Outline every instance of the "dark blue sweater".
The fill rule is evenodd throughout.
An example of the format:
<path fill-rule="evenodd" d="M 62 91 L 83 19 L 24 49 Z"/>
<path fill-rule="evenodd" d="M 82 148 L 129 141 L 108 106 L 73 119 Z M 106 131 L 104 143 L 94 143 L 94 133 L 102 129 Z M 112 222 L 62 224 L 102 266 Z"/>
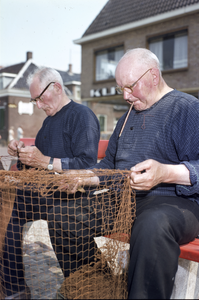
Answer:
<path fill-rule="evenodd" d="M 100 135 L 100 128 L 98 120 L 95 114 L 86 106 L 78 104 L 72 101 L 66 105 L 58 112 L 53 116 L 49 116 L 44 120 L 43 124 L 36 137 L 35 144 L 38 149 L 46 156 L 48 156 L 61 159 L 62 169 L 84 169 L 93 166 L 97 161 L 98 146 Z"/>
<path fill-rule="evenodd" d="M 176 195 L 188 198 L 191 200 L 196 200 L 199 204 L 199 100 L 192 96 L 175 90 L 173 90 L 148 109 L 140 112 L 133 109 L 130 114 L 122 135 L 118 138 L 122 125 L 126 116 L 126 113 L 118 122 L 116 128 L 111 137 L 109 143 L 105 158 L 98 164 L 92 168 L 113 169 L 129 169 L 138 163 L 148 159 L 153 159 L 164 164 L 171 164 L 175 165 L 183 163 L 189 169 L 190 173 L 191 186 L 178 185 L 172 184 L 160 184 L 149 191 L 136 192 L 137 195 L 151 195 L 155 194 L 162 195 L 168 195 L 172 196 Z"/>

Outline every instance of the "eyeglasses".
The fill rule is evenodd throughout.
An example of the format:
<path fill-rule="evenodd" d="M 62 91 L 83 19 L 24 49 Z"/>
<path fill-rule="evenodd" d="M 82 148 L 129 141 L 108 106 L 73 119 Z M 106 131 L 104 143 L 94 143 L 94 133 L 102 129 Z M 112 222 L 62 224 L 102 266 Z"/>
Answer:
<path fill-rule="evenodd" d="M 44 89 L 40 94 L 39 96 L 34 99 L 32 97 L 30 100 L 31 103 L 36 104 L 36 103 L 38 100 L 42 101 L 41 97 L 48 88 L 52 83 L 54 84 L 55 82 L 50 82 Z"/>
<path fill-rule="evenodd" d="M 137 83 L 148 71 L 152 70 L 152 68 L 149 69 L 135 82 L 131 85 L 130 86 L 126 86 L 122 88 L 123 87 L 116 86 L 116 88 L 115 88 L 118 93 L 119 94 L 123 94 L 124 92 L 124 90 L 129 93 L 133 93 L 133 88 Z"/>

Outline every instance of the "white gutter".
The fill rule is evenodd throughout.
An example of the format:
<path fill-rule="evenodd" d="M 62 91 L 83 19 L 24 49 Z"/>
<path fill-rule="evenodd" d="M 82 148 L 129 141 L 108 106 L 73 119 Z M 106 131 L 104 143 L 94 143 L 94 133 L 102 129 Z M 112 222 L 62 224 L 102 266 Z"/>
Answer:
<path fill-rule="evenodd" d="M 14 78 L 18 75 L 16 74 L 10 73 L 2 72 L 4 73 L 0 73 L 0 77 L 12 77 Z"/>
<path fill-rule="evenodd" d="M 128 30 L 133 29 L 150 24 L 177 17 L 181 16 L 185 14 L 196 12 L 199 8 L 199 3 L 195 4 L 178 9 L 168 12 L 154 16 L 137 21 L 126 24 L 119 26 L 113 28 L 89 35 L 73 41 L 76 44 L 82 44 L 90 41 L 109 36 L 110 35 L 117 34 Z"/>
<path fill-rule="evenodd" d="M 11 96 L 22 97 L 26 98 L 30 98 L 31 96 L 30 97 L 30 92 L 28 90 L 24 91 L 17 89 L 3 89 L 1 90 L 0 91 L 0 97 Z"/>
<path fill-rule="evenodd" d="M 79 81 L 71 81 L 67 82 L 64 82 L 64 85 L 81 85 L 81 82 Z"/>

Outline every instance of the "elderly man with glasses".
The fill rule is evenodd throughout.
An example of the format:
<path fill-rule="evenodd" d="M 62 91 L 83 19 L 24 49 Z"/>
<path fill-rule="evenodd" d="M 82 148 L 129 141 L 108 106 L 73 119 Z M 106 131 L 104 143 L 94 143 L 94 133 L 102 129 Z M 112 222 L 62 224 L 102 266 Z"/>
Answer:
<path fill-rule="evenodd" d="M 82 169 L 89 168 L 97 162 L 98 145 L 100 136 L 100 128 L 98 120 L 95 114 L 87 107 L 70 100 L 66 94 L 61 76 L 56 70 L 49 68 L 40 68 L 30 75 L 27 81 L 30 90 L 31 100 L 39 109 L 43 109 L 47 116 L 43 124 L 36 137 L 35 146 L 29 146 L 25 147 L 23 142 L 14 140 L 11 141 L 8 146 L 8 154 L 19 157 L 18 165 L 21 169 L 23 166 L 37 168 L 47 169 L 51 171 L 57 171 L 73 169 Z M 53 197 L 59 199 L 63 196 L 58 192 L 52 197 L 44 197 L 32 191 L 27 191 L 17 190 L 12 217 L 8 226 L 6 237 L 3 262 L 4 272 L 4 286 L 7 299 L 25 299 L 30 298 L 30 292 L 24 280 L 24 271 L 22 255 L 21 238 L 22 227 L 29 220 L 47 219 L 48 213 L 53 206 Z M 17 254 L 13 254 L 17 250 Z"/>
<path fill-rule="evenodd" d="M 117 91 L 123 95 L 125 101 L 130 104 L 130 110 L 119 121 L 109 141 L 106 157 L 91 168 L 130 170 L 129 177 L 131 187 L 136 193 L 136 218 L 132 230 L 130 242 L 130 259 L 128 271 L 128 298 L 133 299 L 170 299 L 178 266 L 178 259 L 180 252 L 179 246 L 189 242 L 198 236 L 199 232 L 199 106 L 199 100 L 192 96 L 169 87 L 162 77 L 158 59 L 152 52 L 146 49 L 138 48 L 129 51 L 122 57 L 117 66 L 115 75 L 117 84 Z M 76 183 L 76 188 L 83 185 L 92 186 L 102 186 L 106 178 L 94 177 L 85 177 Z M 67 227 L 67 219 L 63 218 L 62 228 Z M 63 190 L 68 187 L 61 182 Z M 68 249 L 66 245 L 63 252 L 67 253 Z M 83 254 L 78 252 L 77 256 L 81 258 Z M 53 220 L 49 225 L 53 230 Z M 92 171 L 80 171 L 88 174 Z M 99 234 L 101 229 L 98 225 Z M 63 236 L 63 241 L 67 237 Z"/>

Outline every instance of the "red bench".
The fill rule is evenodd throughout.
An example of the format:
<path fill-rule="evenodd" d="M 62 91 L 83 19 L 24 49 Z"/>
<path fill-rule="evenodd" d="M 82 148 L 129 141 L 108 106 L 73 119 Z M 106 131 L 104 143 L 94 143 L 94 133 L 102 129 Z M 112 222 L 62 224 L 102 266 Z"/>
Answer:
<path fill-rule="evenodd" d="M 183 245 L 180 246 L 181 253 L 180 254 L 180 258 L 186 259 L 192 261 L 199 262 L 199 239 L 197 238 L 196 237 L 193 241 L 187 244 Z"/>
<path fill-rule="evenodd" d="M 98 159 L 103 159 L 105 156 L 105 152 L 107 148 L 108 144 L 109 141 L 107 140 L 101 140 L 99 141 L 98 150 Z"/>
<path fill-rule="evenodd" d="M 197 238 L 193 241 L 187 244 L 183 245 L 180 246 L 181 253 L 180 254 L 180 258 L 181 258 L 197 262 L 199 262 L 199 239 Z M 99 141 L 98 154 L 98 159 L 101 159 L 105 157 L 105 152 L 107 148 L 108 144 L 108 140 L 101 140 Z M 20 140 L 23 141 L 25 145 L 25 146 L 34 145 L 35 143 L 35 139 L 33 138 L 24 138 Z M 11 170 L 17 170 L 16 165 L 16 164 L 11 167 Z"/>
<path fill-rule="evenodd" d="M 30 146 L 35 145 L 35 138 L 21 138 L 20 141 L 24 142 L 25 146 Z"/>

